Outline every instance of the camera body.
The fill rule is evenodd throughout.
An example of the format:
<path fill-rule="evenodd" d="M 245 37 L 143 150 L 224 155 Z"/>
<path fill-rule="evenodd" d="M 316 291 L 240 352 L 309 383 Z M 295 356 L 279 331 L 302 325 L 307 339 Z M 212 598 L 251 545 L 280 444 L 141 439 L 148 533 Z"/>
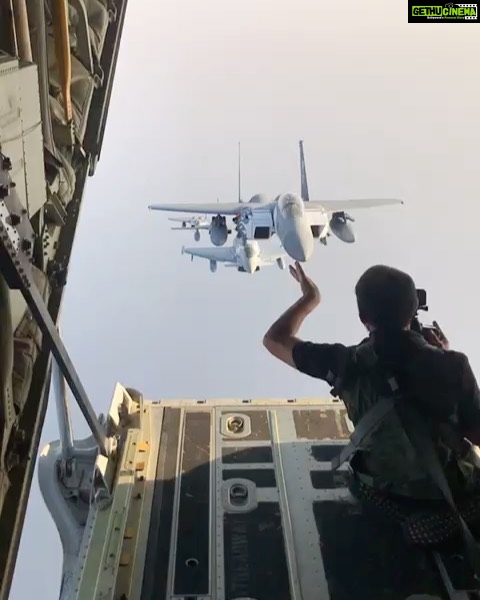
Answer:
<path fill-rule="evenodd" d="M 418 309 L 416 310 L 423 310 L 428 311 L 427 298 L 427 294 L 425 289 L 418 289 L 416 290 L 418 302 Z"/>
<path fill-rule="evenodd" d="M 417 289 L 418 307 L 416 312 L 412 320 L 411 325 L 411 329 L 422 335 L 425 331 L 432 330 L 436 332 L 439 330 L 433 325 L 429 325 L 423 324 L 419 321 L 418 314 L 419 311 L 428 311 L 427 298 L 427 294 L 425 289 Z"/>

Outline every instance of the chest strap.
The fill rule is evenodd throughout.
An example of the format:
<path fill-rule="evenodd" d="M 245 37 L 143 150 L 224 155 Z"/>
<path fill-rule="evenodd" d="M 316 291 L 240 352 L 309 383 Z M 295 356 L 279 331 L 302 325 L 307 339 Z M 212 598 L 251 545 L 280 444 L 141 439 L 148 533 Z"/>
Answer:
<path fill-rule="evenodd" d="M 349 442 L 338 455 L 333 458 L 331 462 L 331 467 L 333 471 L 337 470 L 341 465 L 348 461 L 361 446 L 362 442 L 366 441 L 375 430 L 385 417 L 394 407 L 395 400 L 394 397 L 390 397 L 380 399 L 360 420 L 355 427 Z"/>

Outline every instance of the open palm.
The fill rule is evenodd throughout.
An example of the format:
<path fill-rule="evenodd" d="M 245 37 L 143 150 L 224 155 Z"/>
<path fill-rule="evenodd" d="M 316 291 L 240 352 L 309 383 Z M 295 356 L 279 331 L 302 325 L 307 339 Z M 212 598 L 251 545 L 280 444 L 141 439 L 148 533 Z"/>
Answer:
<path fill-rule="evenodd" d="M 300 284 L 301 290 L 304 297 L 312 300 L 319 301 L 320 299 L 320 293 L 318 288 L 314 282 L 306 275 L 302 267 L 299 262 L 295 262 L 295 265 L 290 265 L 289 270 L 294 279 Z"/>

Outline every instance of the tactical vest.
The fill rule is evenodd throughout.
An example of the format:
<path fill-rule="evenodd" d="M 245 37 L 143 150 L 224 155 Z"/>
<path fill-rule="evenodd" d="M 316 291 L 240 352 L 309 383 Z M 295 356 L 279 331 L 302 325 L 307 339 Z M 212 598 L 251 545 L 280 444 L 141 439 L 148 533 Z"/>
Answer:
<path fill-rule="evenodd" d="M 359 452 L 371 452 L 370 456 L 376 456 L 375 461 L 370 463 L 376 466 L 389 467 L 391 471 L 381 472 L 380 478 L 385 482 L 402 481 L 403 476 L 409 478 L 408 485 L 414 485 L 419 468 L 449 507 L 457 522 L 465 544 L 466 555 L 476 574 L 480 579 L 480 550 L 465 520 L 466 516 L 456 503 L 448 475 L 448 467 L 454 465 L 462 475 L 466 490 L 474 491 L 480 469 L 480 449 L 463 438 L 453 424 L 439 421 L 434 415 L 426 415 L 418 410 L 422 401 L 406 390 L 401 390 L 393 373 L 380 362 L 371 341 L 352 349 L 352 355 L 348 356 L 334 384 L 332 393 L 351 402 L 349 408 L 355 428 L 349 443 L 332 462 L 333 471 Z M 447 464 L 442 464 L 441 448 L 447 450 Z M 407 453 L 395 455 L 393 448 Z M 368 401 L 367 393 L 373 393 Z"/>
<path fill-rule="evenodd" d="M 358 426 L 362 421 L 370 423 L 368 435 L 362 437 L 361 443 L 356 445 L 351 455 L 353 468 L 364 483 L 387 492 L 422 499 L 441 499 L 443 495 L 426 471 L 418 457 L 418 452 L 405 428 L 405 416 L 398 412 L 407 407 L 417 412 L 433 443 L 440 463 L 455 495 L 460 494 L 476 485 L 477 472 L 465 467 L 464 456 L 471 450 L 458 433 L 454 422 L 440 422 L 428 405 L 407 390 L 400 390 L 398 380 L 379 358 L 374 348 L 373 341 L 369 341 L 351 349 L 335 380 L 330 372 L 329 382 L 334 386 L 331 393 L 344 400 L 350 418 L 356 429 L 354 436 L 358 437 Z"/>

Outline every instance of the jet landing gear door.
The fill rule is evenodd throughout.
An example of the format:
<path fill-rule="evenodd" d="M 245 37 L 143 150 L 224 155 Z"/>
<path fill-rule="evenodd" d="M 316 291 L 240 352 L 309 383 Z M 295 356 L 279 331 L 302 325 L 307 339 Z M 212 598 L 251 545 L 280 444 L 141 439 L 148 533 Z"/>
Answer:
<path fill-rule="evenodd" d="M 260 240 L 264 239 L 268 239 L 273 235 L 274 229 L 274 225 L 271 211 L 267 210 L 255 209 L 251 215 L 245 216 L 243 222 L 248 240 L 249 239 L 256 239 Z"/>

